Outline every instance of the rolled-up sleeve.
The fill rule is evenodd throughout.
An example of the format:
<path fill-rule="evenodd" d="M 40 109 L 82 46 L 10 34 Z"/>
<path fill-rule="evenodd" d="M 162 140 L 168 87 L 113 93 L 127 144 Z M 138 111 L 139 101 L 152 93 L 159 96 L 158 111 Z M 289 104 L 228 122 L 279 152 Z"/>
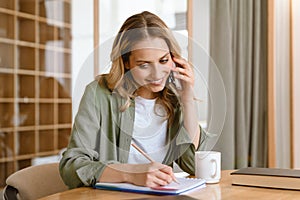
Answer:
<path fill-rule="evenodd" d="M 101 162 L 97 160 L 98 158 L 97 154 L 94 150 L 92 152 L 87 149 L 79 148 L 72 148 L 67 150 L 64 154 L 63 158 L 60 163 L 60 172 L 63 179 L 65 183 L 70 189 L 82 186 L 93 186 L 97 181 L 105 168 L 108 164 L 117 163 L 117 161 L 111 161 Z"/>
<path fill-rule="evenodd" d="M 200 150 L 203 149 L 207 140 L 207 135 L 204 129 L 201 128 L 201 125 L 200 128 L 200 136 L 198 148 L 196 150 L 191 139 L 185 128 L 183 126 L 179 132 L 178 136 L 176 139 L 176 145 L 178 149 L 177 150 L 179 157 L 176 161 L 176 162 L 181 168 L 181 169 L 190 174 L 194 175 L 195 173 L 195 163 L 194 159 L 195 155 L 195 152 Z"/>
<path fill-rule="evenodd" d="M 78 112 L 75 118 L 69 143 L 67 150 L 63 154 L 63 156 L 60 162 L 60 172 L 61 176 L 65 183 L 69 188 L 73 188 L 83 186 L 91 186 L 95 184 L 99 178 L 107 164 L 118 162 L 116 161 L 100 161 L 99 152 L 95 151 L 96 147 L 96 143 L 100 128 L 100 108 L 99 104 L 96 91 L 98 86 L 98 82 L 93 82 L 87 86 L 84 93 L 79 106 Z"/>

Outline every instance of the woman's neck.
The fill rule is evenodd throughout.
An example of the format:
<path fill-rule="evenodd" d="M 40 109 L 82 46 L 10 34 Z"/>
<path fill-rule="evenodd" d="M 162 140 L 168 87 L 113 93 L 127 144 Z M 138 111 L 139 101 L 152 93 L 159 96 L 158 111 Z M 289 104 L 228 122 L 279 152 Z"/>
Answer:
<path fill-rule="evenodd" d="M 140 89 L 137 89 L 136 94 L 141 97 L 145 99 L 154 99 L 158 97 L 159 95 L 159 93 L 157 93 L 146 91 L 142 88 L 138 88 Z"/>

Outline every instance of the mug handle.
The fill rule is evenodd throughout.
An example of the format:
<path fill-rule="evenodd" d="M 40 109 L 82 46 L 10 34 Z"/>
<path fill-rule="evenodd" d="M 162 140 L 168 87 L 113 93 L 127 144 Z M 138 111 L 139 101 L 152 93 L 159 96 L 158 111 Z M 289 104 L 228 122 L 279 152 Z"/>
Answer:
<path fill-rule="evenodd" d="M 213 175 L 212 173 L 211 178 L 215 178 L 217 174 L 217 161 L 215 159 L 211 159 L 211 162 L 213 166 L 214 171 L 213 169 Z"/>

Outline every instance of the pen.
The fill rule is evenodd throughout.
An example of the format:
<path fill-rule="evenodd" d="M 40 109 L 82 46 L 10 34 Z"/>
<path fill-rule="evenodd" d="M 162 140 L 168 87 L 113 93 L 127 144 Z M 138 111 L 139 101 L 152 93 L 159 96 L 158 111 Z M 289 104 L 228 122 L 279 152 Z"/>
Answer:
<path fill-rule="evenodd" d="M 151 162 L 156 162 L 148 155 L 140 148 L 135 144 L 133 142 L 131 145 L 137 150 Z M 173 176 L 173 181 L 179 184 L 180 184 L 177 179 Z"/>

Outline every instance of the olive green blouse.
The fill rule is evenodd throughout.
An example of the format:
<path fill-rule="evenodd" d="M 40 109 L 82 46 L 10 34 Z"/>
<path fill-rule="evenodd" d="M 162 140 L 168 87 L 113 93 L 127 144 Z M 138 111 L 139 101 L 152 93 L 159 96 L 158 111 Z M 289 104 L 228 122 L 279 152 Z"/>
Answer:
<path fill-rule="evenodd" d="M 110 91 L 107 87 L 100 85 L 96 79 L 86 87 L 73 125 L 72 132 L 67 150 L 63 154 L 60 164 L 60 174 L 66 185 L 72 188 L 83 186 L 93 186 L 98 180 L 106 166 L 113 163 L 127 163 L 132 136 L 135 110 L 134 101 L 132 99 L 132 105 L 123 112 L 119 111 L 120 106 L 124 105 L 125 100 L 115 93 Z M 167 139 L 169 142 L 169 148 L 163 163 L 172 166 L 173 160 L 185 171 L 190 174 L 194 174 L 194 160 L 195 148 L 186 130 L 183 126 L 183 116 L 180 108 L 175 108 L 175 113 L 174 122 L 167 131 Z M 202 149 L 205 140 L 207 136 L 203 129 L 200 126 L 201 134 L 198 150 Z"/>

